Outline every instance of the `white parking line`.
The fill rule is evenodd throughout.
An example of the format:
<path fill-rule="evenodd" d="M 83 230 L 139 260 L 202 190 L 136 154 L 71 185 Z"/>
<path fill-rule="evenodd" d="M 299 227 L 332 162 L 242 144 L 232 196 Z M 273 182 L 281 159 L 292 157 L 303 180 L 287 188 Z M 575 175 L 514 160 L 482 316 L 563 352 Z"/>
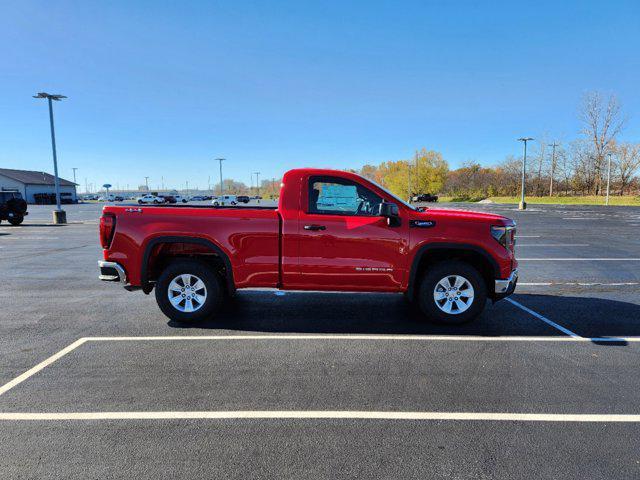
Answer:
<path fill-rule="evenodd" d="M 407 341 L 425 342 L 429 341 L 448 342 L 577 342 L 585 343 L 592 342 L 613 342 L 640 343 L 640 337 L 581 337 L 511 299 L 507 298 L 509 302 L 558 329 L 569 336 L 565 337 L 543 336 L 493 336 L 413 335 L 391 334 L 278 334 L 252 335 L 223 335 L 213 336 L 209 335 L 173 336 L 85 337 L 79 339 L 7 383 L 0 387 L 0 396 L 77 348 L 87 342 L 134 341 L 239 341 L 257 340 L 261 341 L 274 340 L 291 341 L 326 340 Z"/>
<path fill-rule="evenodd" d="M 581 338 L 580 336 L 560 325 L 552 321 L 540 314 L 532 310 L 516 301 L 511 298 L 506 298 L 507 301 L 544 322 L 562 332 L 571 337 L 576 338 Z"/>
<path fill-rule="evenodd" d="M 555 286 L 559 285 L 576 286 L 633 286 L 640 285 L 640 282 L 617 282 L 613 283 L 591 282 L 519 282 L 517 286 Z"/>
<path fill-rule="evenodd" d="M 581 422 L 636 423 L 640 422 L 640 415 L 634 414 L 571 414 L 525 413 L 480 412 L 382 411 L 332 411 L 316 410 L 268 411 L 175 411 L 103 412 L 22 413 L 0 413 L 0 421 L 44 421 L 77 420 L 154 420 L 177 419 L 335 419 L 394 420 L 434 421 L 443 420 L 466 421 L 559 422 Z"/>
<path fill-rule="evenodd" d="M 30 369 L 1 387 L 0 388 L 0 396 L 20 383 L 24 381 L 49 365 L 75 349 L 87 341 L 87 338 L 81 338 L 66 347 Z"/>
<path fill-rule="evenodd" d="M 640 258 L 518 258 L 518 261 L 640 261 Z"/>
<path fill-rule="evenodd" d="M 516 238 L 539 238 L 542 236 L 538 235 L 524 235 L 516 234 Z"/>
<path fill-rule="evenodd" d="M 584 247 L 589 246 L 589 244 L 517 244 L 517 247 Z"/>

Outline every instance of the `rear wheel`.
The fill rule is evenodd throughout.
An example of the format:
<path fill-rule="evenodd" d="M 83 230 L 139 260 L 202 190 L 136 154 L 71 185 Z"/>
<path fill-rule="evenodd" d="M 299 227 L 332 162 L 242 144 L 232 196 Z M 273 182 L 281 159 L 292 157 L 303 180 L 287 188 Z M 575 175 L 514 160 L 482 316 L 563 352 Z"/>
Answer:
<path fill-rule="evenodd" d="M 428 269 L 425 273 L 419 288 L 418 295 L 420 309 L 428 318 L 442 323 L 459 324 L 474 320 L 483 310 L 486 302 L 487 294 L 486 284 L 480 273 L 472 266 L 464 262 L 451 260 L 439 263 Z"/>
<path fill-rule="evenodd" d="M 220 276 L 204 263 L 196 260 L 186 259 L 178 259 L 168 265 L 161 274 L 155 286 L 155 292 L 157 303 L 164 314 L 172 320 L 183 322 L 195 322 L 202 321 L 212 316 L 220 307 L 224 294 Z"/>
<path fill-rule="evenodd" d="M 24 218 L 23 216 L 15 216 L 13 217 L 8 219 L 9 223 L 14 226 L 18 226 L 19 225 L 23 222 Z"/>

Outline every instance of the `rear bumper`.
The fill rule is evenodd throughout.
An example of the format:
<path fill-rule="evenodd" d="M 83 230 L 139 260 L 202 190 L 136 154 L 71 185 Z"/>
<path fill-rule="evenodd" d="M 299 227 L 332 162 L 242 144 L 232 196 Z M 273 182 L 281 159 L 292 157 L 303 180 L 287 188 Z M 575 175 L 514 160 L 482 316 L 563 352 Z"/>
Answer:
<path fill-rule="evenodd" d="M 518 279 L 518 270 L 516 269 L 511 272 L 510 276 L 506 279 L 496 279 L 495 284 L 494 299 L 497 300 L 504 298 L 512 294 L 516 287 Z"/>
<path fill-rule="evenodd" d="M 123 267 L 119 264 L 115 262 L 103 261 L 98 261 L 98 266 L 100 273 L 98 278 L 103 281 L 110 281 L 121 282 L 125 284 L 127 283 L 126 273 Z"/>

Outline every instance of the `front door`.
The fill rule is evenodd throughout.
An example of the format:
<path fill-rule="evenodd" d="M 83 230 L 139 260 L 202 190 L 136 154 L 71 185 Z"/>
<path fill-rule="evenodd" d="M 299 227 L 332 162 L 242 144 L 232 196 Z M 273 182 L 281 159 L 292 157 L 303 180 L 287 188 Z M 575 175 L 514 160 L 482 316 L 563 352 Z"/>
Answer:
<path fill-rule="evenodd" d="M 298 233 L 299 237 L 299 266 L 301 287 L 307 289 L 331 290 L 400 291 L 406 273 L 404 257 L 406 250 L 406 225 L 389 225 L 387 218 L 378 215 L 379 204 L 383 201 L 382 197 L 360 183 L 339 177 L 323 176 L 311 176 L 308 181 L 308 204 L 303 206 L 299 215 Z"/>

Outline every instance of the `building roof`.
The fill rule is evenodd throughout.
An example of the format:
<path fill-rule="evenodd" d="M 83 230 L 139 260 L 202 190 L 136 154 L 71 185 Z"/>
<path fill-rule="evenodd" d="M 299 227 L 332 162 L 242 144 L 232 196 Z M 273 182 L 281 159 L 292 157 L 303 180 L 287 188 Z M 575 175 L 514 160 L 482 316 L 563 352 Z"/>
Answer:
<path fill-rule="evenodd" d="M 54 185 L 54 176 L 46 172 L 0 168 L 0 175 L 2 175 L 25 184 L 40 185 Z M 60 186 L 74 186 L 77 185 L 68 180 L 60 178 Z"/>

